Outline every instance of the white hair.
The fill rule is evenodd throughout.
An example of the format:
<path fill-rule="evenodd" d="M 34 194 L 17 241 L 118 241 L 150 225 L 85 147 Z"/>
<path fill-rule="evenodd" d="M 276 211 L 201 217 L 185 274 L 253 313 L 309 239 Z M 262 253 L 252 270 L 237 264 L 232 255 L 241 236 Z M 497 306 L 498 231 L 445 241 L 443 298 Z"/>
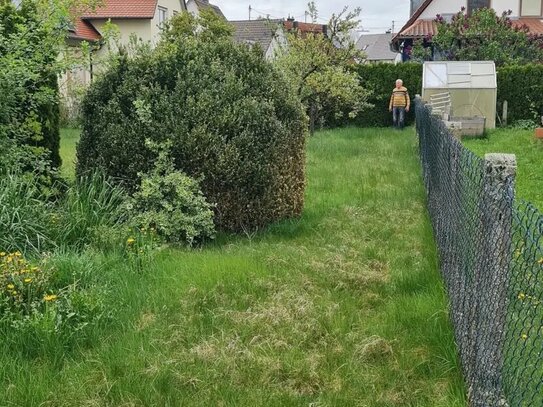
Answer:
<path fill-rule="evenodd" d="M 396 82 L 397 83 L 403 84 L 403 80 L 401 79 L 397 79 Z"/>

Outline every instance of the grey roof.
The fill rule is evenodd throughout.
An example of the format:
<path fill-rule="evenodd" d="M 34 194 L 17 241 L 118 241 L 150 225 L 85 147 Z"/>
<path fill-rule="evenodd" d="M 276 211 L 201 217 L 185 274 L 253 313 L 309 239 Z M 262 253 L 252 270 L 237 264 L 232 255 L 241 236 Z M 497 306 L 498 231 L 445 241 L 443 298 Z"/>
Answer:
<path fill-rule="evenodd" d="M 390 50 L 390 43 L 394 35 L 390 33 L 386 33 L 384 34 L 380 34 L 362 35 L 356 45 L 357 49 L 363 51 L 366 55 L 367 60 L 374 61 L 394 60 L 398 54 Z"/>
<path fill-rule="evenodd" d="M 283 24 L 283 20 L 277 20 L 260 19 L 256 20 L 249 20 L 229 21 L 235 27 L 234 40 L 239 43 L 247 43 L 251 44 L 258 43 L 265 53 L 267 51 L 279 26 Z"/>
<path fill-rule="evenodd" d="M 223 18 L 226 19 L 226 18 L 218 6 L 209 3 L 209 0 L 194 0 L 195 4 L 197 5 L 198 9 L 210 8 L 217 14 Z"/>

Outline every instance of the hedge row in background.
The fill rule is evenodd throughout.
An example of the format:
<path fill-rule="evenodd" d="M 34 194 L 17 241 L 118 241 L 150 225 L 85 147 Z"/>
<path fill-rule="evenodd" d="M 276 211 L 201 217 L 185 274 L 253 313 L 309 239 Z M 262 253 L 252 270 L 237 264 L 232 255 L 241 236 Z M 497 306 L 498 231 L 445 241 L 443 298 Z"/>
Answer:
<path fill-rule="evenodd" d="M 366 127 L 383 127 L 392 125 L 392 116 L 388 109 L 390 97 L 395 84 L 396 79 L 402 79 L 413 101 L 415 94 L 421 94 L 422 90 L 422 65 L 414 63 L 394 64 L 383 64 L 364 64 L 357 67 L 362 87 L 371 91 L 371 96 L 367 101 L 375 106 L 363 112 L 355 120 L 355 124 Z M 414 118 L 414 112 L 410 111 L 406 118 L 408 124 L 413 122 Z"/>
<path fill-rule="evenodd" d="M 159 47 L 149 53 L 121 61 L 92 85 L 83 103 L 83 132 L 77 149 L 78 175 L 100 168 L 110 176 L 121 180 L 130 191 L 137 189 L 140 174 L 151 170 L 157 157 L 145 140 L 170 144 L 175 167 L 199 181 L 207 201 L 215 205 L 215 223 L 224 230 L 237 231 L 254 229 L 278 220 L 299 215 L 302 211 L 305 185 L 305 144 L 307 121 L 301 104 L 280 73 L 256 51 L 234 45 L 230 39 L 207 41 L 191 38 L 181 38 L 174 44 Z"/>
<path fill-rule="evenodd" d="M 543 113 L 543 65 L 539 64 L 527 64 L 529 65 L 511 66 L 500 67 L 497 72 L 498 88 L 498 96 L 497 111 L 500 118 L 503 111 L 503 101 L 508 100 L 508 123 L 512 123 L 518 120 L 529 120 L 540 123 L 540 117 Z"/>
<path fill-rule="evenodd" d="M 422 94 L 422 64 L 411 63 L 394 65 L 382 63 L 383 64 L 365 64 L 357 67 L 361 83 L 363 87 L 372 91 L 372 95 L 369 101 L 374 107 L 365 111 L 351 123 L 365 127 L 382 126 L 391 126 L 391 115 L 388 109 L 389 99 L 395 80 L 399 78 L 404 80 L 404 84 L 408 89 L 413 100 L 415 94 Z M 505 66 L 497 69 L 498 90 L 497 112 L 501 118 L 504 100 L 508 100 L 508 123 L 512 123 L 518 120 L 528 120 L 540 122 L 540 117 L 543 113 L 543 64 L 530 64 L 518 66 Z M 407 122 L 411 124 L 415 115 L 411 111 L 407 116 Z"/>

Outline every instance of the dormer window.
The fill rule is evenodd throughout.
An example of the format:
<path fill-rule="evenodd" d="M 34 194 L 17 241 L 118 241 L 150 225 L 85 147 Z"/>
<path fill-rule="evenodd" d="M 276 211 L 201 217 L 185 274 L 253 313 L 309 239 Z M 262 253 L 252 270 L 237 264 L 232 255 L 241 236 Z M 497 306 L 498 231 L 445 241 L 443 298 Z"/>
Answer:
<path fill-rule="evenodd" d="M 490 8 L 490 0 L 468 0 L 468 14 L 471 14 L 478 9 L 483 8 Z"/>
<path fill-rule="evenodd" d="M 168 12 L 167 8 L 161 7 L 159 5 L 158 10 L 158 15 L 159 25 L 162 26 L 166 21 L 168 16 Z"/>
<path fill-rule="evenodd" d="M 542 15 L 542 0 L 521 0 L 521 16 L 524 17 L 541 17 Z"/>

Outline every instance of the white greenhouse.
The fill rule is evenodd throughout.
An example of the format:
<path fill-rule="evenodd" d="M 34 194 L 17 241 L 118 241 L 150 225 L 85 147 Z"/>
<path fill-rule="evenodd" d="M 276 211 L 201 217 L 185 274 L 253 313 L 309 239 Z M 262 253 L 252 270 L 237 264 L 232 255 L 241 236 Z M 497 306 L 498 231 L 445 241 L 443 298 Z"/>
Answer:
<path fill-rule="evenodd" d="M 423 69 L 423 84 L 422 99 L 441 108 L 446 107 L 453 120 L 455 118 L 470 119 L 479 118 L 484 121 L 484 128 L 495 128 L 496 122 L 497 82 L 495 65 L 493 61 L 437 61 L 433 62 L 425 62 Z"/>

